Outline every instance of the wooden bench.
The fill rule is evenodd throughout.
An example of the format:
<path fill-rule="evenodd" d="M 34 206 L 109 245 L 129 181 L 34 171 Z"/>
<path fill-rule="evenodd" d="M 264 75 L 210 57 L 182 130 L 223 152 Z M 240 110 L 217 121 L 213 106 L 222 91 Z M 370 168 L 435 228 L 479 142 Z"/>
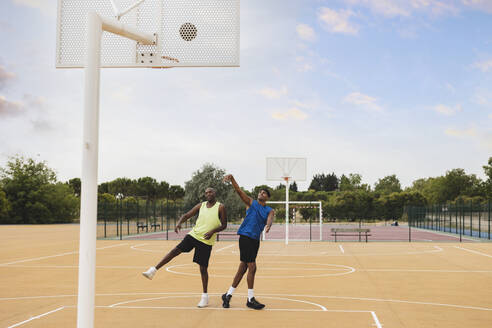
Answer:
<path fill-rule="evenodd" d="M 368 236 L 371 236 L 370 231 L 370 229 L 349 228 L 332 228 L 331 231 L 331 236 L 335 236 L 335 243 L 337 240 L 337 236 L 357 236 L 359 237 L 359 241 L 361 241 L 361 237 L 363 236 L 365 237 L 365 241 L 368 242 Z"/>
<path fill-rule="evenodd" d="M 153 230 L 156 231 L 156 229 L 161 227 L 160 223 L 154 222 L 152 223 L 151 224 L 151 228 L 155 229 Z"/>
<path fill-rule="evenodd" d="M 147 229 L 148 225 L 146 223 L 142 222 L 137 222 L 137 233 L 139 233 L 140 229 L 142 230 Z"/>

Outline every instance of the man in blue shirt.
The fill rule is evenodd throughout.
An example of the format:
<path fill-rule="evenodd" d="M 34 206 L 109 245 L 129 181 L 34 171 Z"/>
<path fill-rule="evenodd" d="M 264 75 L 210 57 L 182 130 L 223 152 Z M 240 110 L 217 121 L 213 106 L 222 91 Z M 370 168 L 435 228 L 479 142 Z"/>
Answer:
<path fill-rule="evenodd" d="M 227 293 L 222 295 L 223 305 L 224 308 L 229 308 L 232 295 L 235 289 L 239 284 L 244 274 L 248 271 L 247 279 L 248 287 L 248 300 L 246 304 L 248 307 L 259 310 L 266 306 L 258 302 L 254 296 L 254 281 L 256 270 L 256 259 L 260 243 L 260 236 L 263 229 L 268 233 L 272 224 L 274 216 L 274 211 L 269 207 L 265 205 L 270 197 L 270 192 L 266 189 L 261 189 L 258 194 L 257 200 L 254 200 L 245 193 L 239 186 L 232 175 L 227 175 L 223 178 L 225 182 L 231 182 L 236 192 L 247 207 L 246 215 L 240 227 L 237 232 L 239 236 L 240 263 L 232 284 Z"/>

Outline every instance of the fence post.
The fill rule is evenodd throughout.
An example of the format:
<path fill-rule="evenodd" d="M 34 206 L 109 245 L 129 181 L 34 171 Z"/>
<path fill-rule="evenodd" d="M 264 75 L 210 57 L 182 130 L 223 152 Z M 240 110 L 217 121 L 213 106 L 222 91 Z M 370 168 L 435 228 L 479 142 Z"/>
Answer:
<path fill-rule="evenodd" d="M 449 215 L 449 231 L 451 234 L 452 230 L 452 217 L 451 208 L 451 204 L 447 204 L 447 208 Z"/>
<path fill-rule="evenodd" d="M 168 231 L 169 233 L 169 200 L 170 199 L 166 198 L 166 240 L 169 240 Z"/>
<path fill-rule="evenodd" d="M 160 209 L 161 225 L 161 231 L 163 231 L 163 202 L 161 199 L 160 205 Z"/>
<path fill-rule="evenodd" d="M 123 210 L 122 205 L 123 207 L 122 199 L 120 199 L 119 211 L 120 215 L 120 240 L 122 240 L 122 232 L 123 228 L 122 230 L 123 220 Z"/>
<path fill-rule="evenodd" d="M 490 241 L 491 237 L 490 235 L 491 233 L 491 201 L 489 198 L 488 203 L 488 238 Z"/>
<path fill-rule="evenodd" d="M 412 212 L 413 206 L 409 206 L 408 209 L 407 215 L 408 219 L 409 236 L 409 242 L 411 242 L 411 230 L 412 214 L 413 214 Z"/>
<path fill-rule="evenodd" d="M 473 220 L 472 222 L 473 216 L 473 200 L 470 200 L 470 236 L 473 236 L 473 232 L 472 234 L 473 228 Z"/>
<path fill-rule="evenodd" d="M 478 234 L 480 239 L 481 237 L 481 218 L 482 204 L 480 201 L 479 203 L 478 216 L 479 224 L 477 225 L 479 225 L 478 229 L 479 227 L 479 231 Z"/>
<path fill-rule="evenodd" d="M 104 238 L 107 238 L 107 232 L 106 227 L 107 223 L 106 216 L 106 202 L 104 202 L 103 205 L 103 209 L 104 225 Z"/>
<path fill-rule="evenodd" d="M 462 242 L 462 223 L 463 211 L 463 207 L 461 207 L 460 216 L 460 221 L 459 219 L 460 223 L 460 242 Z"/>

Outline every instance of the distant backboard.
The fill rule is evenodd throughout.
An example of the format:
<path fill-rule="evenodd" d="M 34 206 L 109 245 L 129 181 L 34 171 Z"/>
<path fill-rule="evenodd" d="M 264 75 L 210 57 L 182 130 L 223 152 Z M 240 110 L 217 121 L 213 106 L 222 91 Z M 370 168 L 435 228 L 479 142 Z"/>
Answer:
<path fill-rule="evenodd" d="M 58 12 L 56 68 L 83 68 L 85 64 L 87 15 L 89 11 L 94 11 L 102 17 L 117 19 L 117 13 L 132 8 L 119 19 L 124 24 L 135 27 L 140 31 L 156 35 L 157 45 L 141 45 L 134 41 L 109 33 L 103 33 L 101 45 L 101 67 L 186 67 L 239 66 L 240 23 L 239 18 L 240 0 L 78 0 L 58 0 Z"/>
<path fill-rule="evenodd" d="M 266 159 L 266 179 L 270 181 L 285 181 L 286 177 L 290 181 L 306 181 L 306 158 L 282 157 L 270 157 Z"/>

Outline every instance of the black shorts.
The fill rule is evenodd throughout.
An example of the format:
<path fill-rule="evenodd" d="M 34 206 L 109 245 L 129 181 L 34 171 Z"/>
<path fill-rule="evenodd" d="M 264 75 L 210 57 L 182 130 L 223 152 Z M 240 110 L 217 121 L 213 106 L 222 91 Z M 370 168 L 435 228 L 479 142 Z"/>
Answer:
<path fill-rule="evenodd" d="M 240 261 L 243 262 L 248 263 L 255 262 L 258 252 L 260 244 L 260 240 L 254 239 L 240 234 L 239 241 L 240 257 Z"/>
<path fill-rule="evenodd" d="M 208 267 L 209 259 L 211 254 L 212 246 L 199 241 L 190 235 L 186 235 L 184 239 L 176 247 L 185 253 L 189 252 L 194 248 L 195 250 L 193 260 L 193 262 L 205 267 Z"/>

